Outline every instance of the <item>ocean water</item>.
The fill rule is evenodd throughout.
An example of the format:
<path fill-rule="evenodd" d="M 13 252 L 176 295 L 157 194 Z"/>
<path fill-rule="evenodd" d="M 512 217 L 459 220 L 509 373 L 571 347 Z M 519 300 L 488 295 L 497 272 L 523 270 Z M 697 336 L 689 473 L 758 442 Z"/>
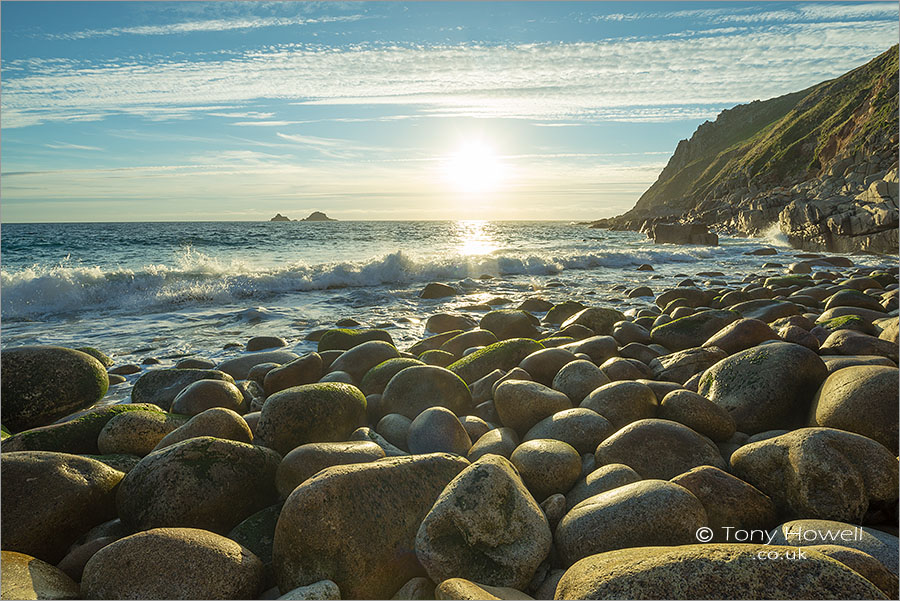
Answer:
<path fill-rule="evenodd" d="M 0 308 L 3 348 L 31 344 L 89 345 L 98 347 L 122 364 L 153 356 L 169 366 L 184 356 L 196 355 L 218 360 L 244 352 L 224 345 L 259 335 L 281 335 L 297 353 L 315 349 L 306 334 L 346 318 L 388 329 L 401 349 L 423 336 L 426 316 L 504 297 L 512 308 L 527 297 L 538 296 L 554 302 L 572 298 L 593 305 L 612 305 L 624 309 L 643 306 L 653 299 L 626 299 L 620 288 L 647 284 L 657 292 L 701 271 L 721 271 L 716 280 L 737 284 L 748 273 L 783 273 L 784 269 L 761 269 L 765 262 L 791 263 L 794 252 L 777 239 L 722 238 L 718 247 L 657 245 L 637 232 L 612 232 L 567 222 L 251 222 L 4 224 L 0 233 Z M 431 280 L 454 285 L 462 294 L 448 299 L 422 300 L 416 295 Z M 756 257 L 742 254 L 763 244 L 781 246 L 778 256 Z M 885 259 L 860 254 L 853 259 L 859 265 L 879 265 Z M 113 400 L 127 397 L 129 383 L 115 387 L 109 395 Z M 653 265 L 654 272 L 636 271 L 643 262 Z"/>

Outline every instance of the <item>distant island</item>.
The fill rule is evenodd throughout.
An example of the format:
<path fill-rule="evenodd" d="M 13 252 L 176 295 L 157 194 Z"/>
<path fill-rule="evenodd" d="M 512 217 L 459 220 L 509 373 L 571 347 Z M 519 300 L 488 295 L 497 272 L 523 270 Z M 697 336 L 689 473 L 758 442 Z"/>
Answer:
<path fill-rule="evenodd" d="M 315 221 L 319 222 L 332 221 L 337 221 L 336 219 L 330 218 L 324 213 L 319 211 L 314 211 L 307 217 L 301 220 L 292 220 L 278 212 L 274 217 L 270 219 L 270 222 L 279 222 L 302 221 Z"/>

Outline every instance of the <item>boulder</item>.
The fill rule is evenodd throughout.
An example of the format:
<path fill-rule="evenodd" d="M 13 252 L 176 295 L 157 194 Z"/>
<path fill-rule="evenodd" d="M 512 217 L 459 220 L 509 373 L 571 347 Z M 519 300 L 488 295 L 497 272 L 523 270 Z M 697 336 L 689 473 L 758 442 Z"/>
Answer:
<path fill-rule="evenodd" d="M 258 444 L 274 449 L 281 454 L 285 454 L 300 445 L 313 442 L 327 442 L 344 441 L 358 427 L 364 425 L 366 418 L 366 399 L 355 386 L 342 383 L 318 383 L 289 388 L 269 396 L 262 408 L 256 434 Z"/>
<path fill-rule="evenodd" d="M 567 510 L 571 510 L 576 505 L 589 498 L 612 489 L 641 480 L 641 476 L 631 468 L 622 464 L 609 464 L 594 469 L 572 487 L 566 495 L 566 502 Z"/>
<path fill-rule="evenodd" d="M 421 412 L 410 424 L 407 437 L 407 443 L 409 451 L 414 454 L 421 454 L 445 452 L 465 456 L 472 445 L 469 435 L 455 414 L 444 407 L 431 407 Z"/>
<path fill-rule="evenodd" d="M 363 343 L 374 340 L 378 340 L 386 342 L 393 345 L 393 341 L 390 335 L 387 331 L 380 329 L 358 329 L 336 328 L 327 330 L 318 341 L 317 352 L 321 354 L 326 351 L 333 350 L 348 350 Z"/>
<path fill-rule="evenodd" d="M 333 582 L 329 580 L 323 580 L 309 585 L 298 587 L 277 598 L 280 600 L 341 600 L 339 587 Z"/>
<path fill-rule="evenodd" d="M 896 451 L 898 447 L 898 427 L 897 400 L 900 395 L 898 388 L 898 368 L 871 365 L 849 367 L 835 371 L 825 380 L 813 400 L 808 425 L 828 427 L 857 433 L 877 441 L 889 449 Z"/>
<path fill-rule="evenodd" d="M 459 314 L 438 313 L 430 316 L 426 321 L 425 326 L 426 332 L 432 332 L 436 334 L 455 332 L 451 335 L 446 337 L 439 343 L 424 350 L 436 349 L 445 341 L 451 338 L 462 331 L 473 329 L 476 325 L 473 319 L 467 316 Z"/>
<path fill-rule="evenodd" d="M 738 313 L 742 318 L 756 319 L 766 323 L 770 323 L 782 318 L 794 315 L 799 315 L 804 312 L 804 308 L 793 302 L 762 298 L 743 302 L 731 306 L 730 310 Z"/>
<path fill-rule="evenodd" d="M 598 336 L 608 336 L 612 334 L 614 324 L 621 321 L 625 320 L 624 314 L 617 310 L 609 308 L 590 307 L 582 310 L 568 318 L 563 322 L 561 327 L 564 328 L 574 324 L 579 324 L 588 327 Z"/>
<path fill-rule="evenodd" d="M 571 362 L 576 361 L 574 354 L 570 351 L 562 348 L 546 348 L 537 351 L 527 356 L 518 366 L 530 374 L 534 381 L 550 387 L 555 377 L 562 367 Z"/>
<path fill-rule="evenodd" d="M 445 488 L 419 526 L 415 541 L 416 555 L 432 580 L 438 582 L 454 577 L 461 577 L 489 585 L 525 589 L 549 552 L 552 538 L 547 520 L 508 460 L 495 455 L 487 455 L 464 469 Z"/>
<path fill-rule="evenodd" d="M 152 450 L 158 450 L 187 439 L 204 436 L 211 436 L 246 443 L 252 443 L 253 435 L 248 424 L 241 415 L 231 410 L 219 407 L 215 407 L 202 412 L 193 417 L 185 423 L 164 436 L 155 446 Z"/>
<path fill-rule="evenodd" d="M 368 427 L 360 427 L 350 435 L 349 440 L 365 441 L 369 441 L 373 442 L 379 446 L 384 450 L 386 457 L 408 456 L 407 452 L 397 447 L 390 443 L 383 437 L 374 430 Z"/>
<path fill-rule="evenodd" d="M 537 501 L 541 502 L 551 495 L 567 493 L 580 477 L 582 464 L 581 457 L 574 447 L 564 442 L 551 439 L 536 439 L 521 443 L 511 455 L 510 460 L 517 470 L 528 489 Z"/>
<path fill-rule="evenodd" d="M 523 435 L 532 427 L 543 419 L 561 411 L 572 407 L 569 398 L 563 393 L 556 391 L 536 382 L 517 380 L 506 380 L 498 385 L 494 392 L 494 404 L 498 415 L 503 425 L 514 429 L 518 434 Z"/>
<path fill-rule="evenodd" d="M 358 345 L 340 355 L 330 366 L 329 371 L 343 371 L 349 374 L 356 382 L 360 382 L 370 369 L 387 360 L 399 358 L 399 351 L 391 344 L 377 340 L 373 340 Z"/>
<path fill-rule="evenodd" d="M 898 572 L 898 547 L 900 543 L 897 536 L 874 528 L 863 527 L 856 524 L 822 519 L 800 519 L 784 523 L 775 528 L 770 534 L 773 544 L 797 547 L 817 546 L 825 544 L 836 545 L 864 552 L 877 559 L 896 576 Z"/>
<path fill-rule="evenodd" d="M 383 394 L 385 388 L 391 379 L 402 370 L 408 367 L 424 365 L 422 361 L 415 359 L 404 357 L 399 357 L 388 359 L 369 369 L 360 382 L 360 389 L 365 395 L 378 394 Z"/>
<path fill-rule="evenodd" d="M 727 467 L 718 449 L 712 441 L 680 423 L 662 419 L 644 419 L 632 423 L 621 429 L 598 445 L 595 455 L 596 466 L 619 462 L 632 468 L 644 478 L 657 478 L 667 480 L 696 466 L 709 465 L 723 469 Z"/>
<path fill-rule="evenodd" d="M 657 412 L 659 418 L 680 423 L 717 442 L 723 442 L 729 439 L 736 431 L 734 420 L 727 411 L 699 394 L 686 390 L 677 390 L 669 393 L 664 397 Z"/>
<path fill-rule="evenodd" d="M 700 379 L 698 392 L 730 413 L 739 431 L 751 434 L 773 429 L 786 429 L 802 424 L 806 418 L 813 396 L 827 376 L 826 366 L 816 353 L 803 346 L 782 342 L 776 342 L 738 352 L 710 367 Z"/>
<path fill-rule="evenodd" d="M 538 439 L 552 439 L 564 442 L 574 447 L 579 454 L 592 453 L 599 443 L 614 433 L 616 429 L 610 422 L 593 410 L 579 407 L 560 411 L 543 419 L 528 430 L 522 441 L 528 441 Z"/>
<path fill-rule="evenodd" d="M 898 344 L 852 330 L 842 329 L 831 333 L 821 345 L 819 350 L 822 355 L 876 355 L 886 357 L 896 364 L 898 360 Z"/>
<path fill-rule="evenodd" d="M 758 319 L 743 318 L 737 320 L 726 326 L 714 334 L 703 343 L 702 347 L 718 347 L 730 355 L 735 353 L 758 345 L 768 340 L 777 340 L 778 336 L 768 324 Z"/>
<path fill-rule="evenodd" d="M 573 405 L 581 403 L 586 396 L 596 389 L 610 382 L 609 378 L 595 365 L 589 360 L 576 360 L 566 364 L 561 368 L 553 379 L 552 384 L 553 389 L 562 392 L 568 396 Z"/>
<path fill-rule="evenodd" d="M 463 415 L 471 409 L 471 394 L 465 382 L 456 374 L 445 368 L 429 365 L 409 367 L 398 372 L 387 384 L 382 395 L 382 413 L 397 413 L 414 420 L 422 411 L 431 407 L 445 407 L 457 415 Z"/>
<path fill-rule="evenodd" d="M 276 585 L 272 565 L 272 550 L 276 525 L 281 509 L 281 502 L 263 509 L 249 516 L 232 529 L 226 536 L 249 550 L 263 563 L 264 579 L 263 588 L 270 588 Z"/>
<path fill-rule="evenodd" d="M 310 443 L 299 446 L 286 454 L 279 464 L 275 476 L 275 484 L 281 497 L 286 498 L 298 486 L 322 470 L 330 466 L 371 462 L 385 457 L 385 452 L 379 445 L 370 441 L 348 441 L 344 442 Z"/>
<path fill-rule="evenodd" d="M 714 541 L 719 542 L 763 542 L 764 538 L 760 537 L 755 540 L 738 540 L 736 530 L 760 532 L 770 530 L 777 520 L 776 507 L 769 497 L 748 483 L 716 467 L 710 466 L 699 466 L 677 476 L 669 481 L 687 489 L 702 503 L 708 517 L 709 525 L 714 531 Z"/>
<path fill-rule="evenodd" d="M 577 505 L 565 515 L 556 529 L 555 541 L 564 566 L 570 566 L 578 560 L 598 553 L 632 547 L 647 547 L 659 545 L 686 545 L 696 541 L 695 532 L 708 524 L 706 513 L 700 501 L 685 488 L 662 480 L 649 479 L 629 484 L 591 497 Z"/>
<path fill-rule="evenodd" d="M 731 456 L 732 473 L 751 484 L 770 497 L 776 505 L 781 516 L 792 518 L 815 518 L 860 523 L 867 512 L 889 507 L 898 499 L 898 466 L 894 453 L 879 443 L 860 435 L 829 428 L 802 428 L 771 438 L 741 446 Z"/>
<path fill-rule="evenodd" d="M 614 427 L 619 428 L 638 420 L 655 417 L 657 409 L 657 399 L 654 393 L 647 385 L 634 381 L 621 381 L 603 385 L 592 392 L 580 403 L 580 407 L 593 410 L 608 420 Z"/>
<path fill-rule="evenodd" d="M 498 342 L 498 340 L 494 333 L 488 330 L 478 328 L 460 333 L 446 341 L 440 346 L 440 350 L 448 352 L 457 357 L 461 356 L 469 348 L 486 346 Z"/>
<path fill-rule="evenodd" d="M 171 406 L 171 412 L 179 414 L 193 416 L 213 407 L 223 407 L 238 412 L 242 411 L 244 403 L 244 396 L 235 384 L 219 380 L 198 380 L 185 387 L 174 399 Z"/>
<path fill-rule="evenodd" d="M 457 290 L 451 286 L 445 284 L 434 282 L 432 282 L 427 284 L 419 294 L 419 298 L 426 299 L 433 299 L 450 297 L 458 294 Z"/>
<path fill-rule="evenodd" d="M 472 446 L 467 455 L 468 459 L 473 462 L 485 455 L 489 454 L 493 454 L 509 458 L 520 442 L 518 436 L 512 428 L 502 427 L 491 430 L 480 437 Z"/>
<path fill-rule="evenodd" d="M 655 379 L 675 382 L 683 384 L 696 374 L 704 371 L 719 361 L 728 357 L 727 353 L 718 347 L 697 347 L 657 357 L 650 361 L 649 366 Z"/>
<path fill-rule="evenodd" d="M 71 349 L 54 346 L 25 346 L 4 349 L 0 357 L 0 371 L 3 375 L 0 385 L 0 408 L 5 426 L 15 432 L 46 425 L 59 418 L 94 404 L 106 394 L 109 384 L 108 376 L 104 365 L 91 355 Z"/>
<path fill-rule="evenodd" d="M 155 528 L 120 539 L 102 548 L 90 559 L 85 567 L 82 583 L 82 593 L 90 599 L 255 599 L 262 585 L 263 563 L 251 552 L 237 543 L 215 533 L 193 528 Z"/>
<path fill-rule="evenodd" d="M 477 583 L 461 578 L 451 578 L 439 584 L 434 591 L 434 599 L 441 600 L 528 600 L 533 598 L 520 591 L 507 587 L 496 587 Z"/>
<path fill-rule="evenodd" d="M 376 426 L 375 431 L 393 445 L 401 449 L 408 450 L 408 438 L 409 430 L 412 420 L 402 415 L 393 413 L 386 415 L 380 419 Z"/>
<path fill-rule="evenodd" d="M 5 550 L 0 553 L 0 568 L 2 572 L 0 579 L 0 599 L 77 599 L 81 598 L 78 584 L 64 572 L 55 566 L 35 558 L 26 554 Z"/>
<path fill-rule="evenodd" d="M 334 581 L 346 598 L 388 598 L 411 578 L 423 573 L 414 551 L 416 533 L 422 521 L 448 483 L 470 464 L 465 459 L 444 454 L 389 458 L 369 463 L 329 467 L 297 487 L 286 500 L 276 528 L 273 558 L 279 588 L 286 591 L 325 579 Z"/>
<path fill-rule="evenodd" d="M 322 357 L 317 353 L 313 352 L 292 360 L 282 365 L 267 369 L 262 379 L 261 383 L 267 396 L 291 387 L 315 383 L 323 376 L 323 364 Z M 263 365 L 269 364 L 259 364 L 250 371 Z"/>
<path fill-rule="evenodd" d="M 193 369 L 157 369 L 145 372 L 135 383 L 131 392 L 131 403 L 150 403 L 156 405 L 167 412 L 175 398 L 185 387 L 199 380 L 220 380 L 234 384 L 234 380 L 231 375 L 217 370 Z"/>
<path fill-rule="evenodd" d="M 812 545 L 807 549 L 819 552 L 844 564 L 861 575 L 867 580 L 874 584 L 890 599 L 898 598 L 898 577 L 894 574 L 878 560 L 871 555 L 853 548 L 830 544 Z"/>
<path fill-rule="evenodd" d="M 733 311 L 709 309 L 656 326 L 651 331 L 651 341 L 673 351 L 683 350 L 700 346 L 724 327 L 737 320 L 741 316 Z"/>
<path fill-rule="evenodd" d="M 135 530 L 163 527 L 194 527 L 225 533 L 251 514 L 276 502 L 275 475 L 281 457 L 268 448 L 211 437 L 196 437 L 150 453 L 124 477 L 117 492 L 116 504 L 119 516 L 125 525 Z"/>
<path fill-rule="evenodd" d="M 115 490 L 124 474 L 96 460 L 69 454 L 41 451 L 21 451 L 0 454 L 1 499 L 0 534 L 3 550 L 23 553 L 54 564 L 63 558 L 72 543 L 91 528 L 116 517 Z"/>
<path fill-rule="evenodd" d="M 97 444 L 98 436 L 108 422 L 120 413 L 134 411 L 161 411 L 158 406 L 146 403 L 121 404 L 99 407 L 72 416 L 66 421 L 24 431 L 3 439 L 2 452 L 40 450 L 76 454 L 100 454 Z"/>
<path fill-rule="evenodd" d="M 128 454 L 142 457 L 151 452 L 164 437 L 186 423 L 190 419 L 186 416 L 156 411 L 131 411 L 121 413 L 110 419 L 98 435 L 97 446 L 100 454 Z"/>
<path fill-rule="evenodd" d="M 238 357 L 226 360 L 219 364 L 216 369 L 229 375 L 235 380 L 240 380 L 247 379 L 249 374 L 250 369 L 259 364 L 266 363 L 276 363 L 280 365 L 288 363 L 298 358 L 298 354 L 288 351 L 279 350 L 281 351 L 267 351 L 244 354 Z"/>
<path fill-rule="evenodd" d="M 618 346 L 616 340 L 611 336 L 592 336 L 581 340 L 563 345 L 560 348 L 566 349 L 577 355 L 582 354 L 587 355 L 592 362 L 596 364 L 601 364 L 610 358 L 617 355 L 617 350 Z"/>
<path fill-rule="evenodd" d="M 837 598 L 886 599 L 876 586 L 843 564 L 816 551 L 806 551 L 802 558 L 790 547 L 755 544 L 690 544 L 678 547 L 651 547 L 617 550 L 588 557 L 569 568 L 560 581 L 556 591 L 556 599 L 685 599 L 702 598 L 749 599 L 816 599 Z"/>

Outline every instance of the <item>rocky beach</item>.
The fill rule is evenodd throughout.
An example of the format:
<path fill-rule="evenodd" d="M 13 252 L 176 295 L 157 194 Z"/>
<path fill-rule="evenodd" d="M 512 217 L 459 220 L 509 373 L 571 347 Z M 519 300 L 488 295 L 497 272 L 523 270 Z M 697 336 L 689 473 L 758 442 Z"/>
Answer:
<path fill-rule="evenodd" d="M 447 303 L 465 301 L 466 292 L 452 282 L 420 286 L 421 330 L 413 344 L 397 346 L 389 330 L 357 324 L 305 332 L 315 351 L 293 353 L 282 336 L 253 336 L 231 358 L 216 362 L 199 354 L 159 364 L 122 364 L 97 349 L 37 345 L 4 349 L 2 356 L 2 583 L 4 598 L 467 599 L 736 598 L 896 598 L 898 470 L 897 268 L 893 261 L 860 268 L 847 256 L 805 254 L 758 246 L 746 255 L 760 266 L 790 260 L 789 267 L 737 273 L 690 269 L 659 281 L 648 264 L 634 269 L 646 283 L 619 291 L 619 303 L 548 302 L 539 292 L 526 293 L 510 308 L 479 304 L 446 312 Z M 124 403 L 104 404 L 104 395 L 124 383 L 131 391 Z"/>

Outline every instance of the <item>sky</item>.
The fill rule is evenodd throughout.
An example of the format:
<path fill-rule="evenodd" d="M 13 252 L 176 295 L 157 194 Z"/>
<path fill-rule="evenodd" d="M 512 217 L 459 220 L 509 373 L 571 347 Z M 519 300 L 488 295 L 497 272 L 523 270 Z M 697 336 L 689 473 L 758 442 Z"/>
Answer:
<path fill-rule="evenodd" d="M 654 181 L 679 141 L 727 107 L 800 90 L 862 65 L 898 42 L 898 2 L 223 2 L 5 2 L 0 3 L 0 219 L 5 222 L 100 221 L 259 220 L 281 213 L 298 219 L 318 209 L 338 219 L 594 219 L 624 213 Z"/>

